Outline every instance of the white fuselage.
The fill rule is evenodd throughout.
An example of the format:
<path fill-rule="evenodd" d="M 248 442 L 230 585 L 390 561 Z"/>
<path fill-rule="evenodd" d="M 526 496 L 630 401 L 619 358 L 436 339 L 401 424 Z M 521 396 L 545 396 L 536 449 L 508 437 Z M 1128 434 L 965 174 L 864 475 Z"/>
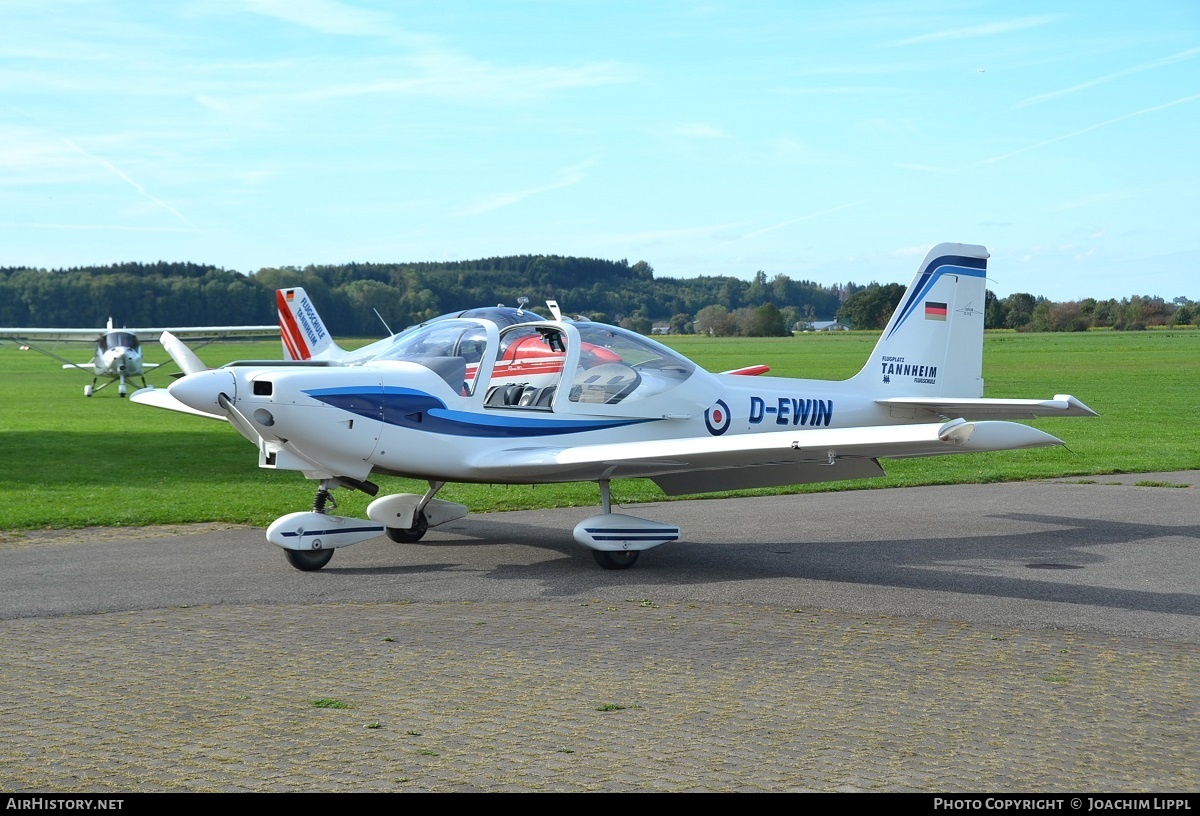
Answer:
<path fill-rule="evenodd" d="M 99 345 L 96 350 L 93 361 L 94 376 L 99 377 L 107 377 L 117 379 L 123 377 L 140 377 L 143 373 L 143 363 L 141 350 L 123 345 Z"/>
<path fill-rule="evenodd" d="M 940 244 L 927 254 L 862 369 L 846 381 L 830 381 L 709 373 L 671 348 L 617 326 L 562 319 L 555 303 L 548 304 L 555 320 L 536 320 L 500 307 L 436 318 L 349 354 L 332 342 L 302 289 L 277 292 L 289 347 L 287 362 L 234 363 L 211 371 L 177 351 L 171 355 L 188 374 L 162 390 L 143 389 L 134 401 L 226 420 L 258 448 L 260 467 L 298 471 L 320 483 L 311 511 L 286 514 L 267 528 L 268 540 L 286 550 L 292 565 L 307 572 L 325 566 L 333 549 L 384 534 L 396 541 L 417 541 L 427 529 L 464 516 L 468 507 L 434 497 L 446 482 L 524 484 L 597 481 L 602 512 L 578 523 L 572 535 L 607 569 L 625 569 L 642 550 L 680 539 L 679 527 L 611 511 L 610 480 L 647 477 L 669 496 L 880 477 L 885 474 L 879 460 L 1061 445 L 1061 439 L 1010 419 L 1095 413 L 1067 394 L 1048 400 L 983 399 L 982 350 L 987 251 L 976 245 Z M 367 508 L 368 521 L 326 513 L 330 490 L 345 486 L 377 495 L 372 473 L 428 480 L 428 491 L 379 496 Z"/>
<path fill-rule="evenodd" d="M 656 410 L 650 399 L 641 411 L 636 402 L 614 404 L 571 402 L 561 387 L 549 407 L 496 407 L 485 405 L 486 389 L 463 395 L 432 370 L 413 362 L 383 361 L 361 365 L 334 367 L 228 367 L 190 376 L 171 386 L 171 393 L 191 406 L 217 412 L 216 394 L 224 392 L 261 438 L 264 467 L 301 470 L 312 478 L 344 476 L 362 480 L 374 472 L 439 481 L 529 483 L 592 480 L 647 473 L 646 465 L 626 474 L 618 463 L 564 464 L 548 454 L 542 467 L 524 460 L 518 468 L 506 469 L 501 452 L 514 448 L 556 450 L 573 447 L 791 431 L 799 436 L 811 429 L 896 424 L 918 421 L 911 417 L 893 417 L 852 383 L 714 374 L 698 369 L 672 393 L 672 411 Z"/>

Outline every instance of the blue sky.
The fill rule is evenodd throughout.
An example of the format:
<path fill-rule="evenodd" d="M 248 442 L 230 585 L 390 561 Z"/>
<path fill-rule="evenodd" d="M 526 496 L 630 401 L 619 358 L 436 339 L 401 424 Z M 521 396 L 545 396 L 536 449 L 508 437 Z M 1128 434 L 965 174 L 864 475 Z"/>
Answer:
<path fill-rule="evenodd" d="M 1200 299 L 1200 6 L 1195 0 L 1145 2 L 663 2 L 226 0 L 162 2 L 0 1 L 0 266 L 63 267 L 129 261 L 194 261 L 249 272 L 266 266 L 471 259 L 512 254 L 555 254 L 650 262 L 659 276 L 780 274 L 821 283 L 907 282 L 925 251 L 942 240 L 984 244 L 991 252 L 988 286 L 1000 296 L 1027 291 L 1056 301 L 1146 295 Z"/>

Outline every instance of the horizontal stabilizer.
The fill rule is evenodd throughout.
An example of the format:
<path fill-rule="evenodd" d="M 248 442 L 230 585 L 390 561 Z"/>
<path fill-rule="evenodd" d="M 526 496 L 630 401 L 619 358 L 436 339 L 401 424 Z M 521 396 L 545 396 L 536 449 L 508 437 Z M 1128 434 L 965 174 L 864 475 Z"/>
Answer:
<path fill-rule="evenodd" d="M 757 376 L 770 372 L 770 367 L 763 364 L 758 364 L 721 372 L 723 374 L 746 376 Z"/>
<path fill-rule="evenodd" d="M 1073 396 L 1060 394 L 1049 400 L 1019 399 L 992 399 L 984 398 L 964 399 L 942 398 L 888 398 L 876 400 L 878 404 L 897 407 L 910 407 L 927 411 L 933 415 L 945 418 L 955 418 L 959 417 L 982 420 L 1032 419 L 1040 417 L 1064 417 L 1095 416 L 1099 415 Z"/>

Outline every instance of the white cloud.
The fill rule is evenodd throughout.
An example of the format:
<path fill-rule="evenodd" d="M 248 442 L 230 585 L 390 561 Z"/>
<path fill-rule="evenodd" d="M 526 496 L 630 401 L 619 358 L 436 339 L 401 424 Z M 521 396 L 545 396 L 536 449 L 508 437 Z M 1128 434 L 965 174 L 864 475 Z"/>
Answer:
<path fill-rule="evenodd" d="M 376 36 L 399 32 L 393 28 L 391 18 L 387 15 L 365 10 L 334 0 L 246 0 L 245 7 L 250 12 L 284 21 L 326 34 L 358 36 Z"/>
<path fill-rule="evenodd" d="M 721 128 L 707 123 L 686 123 L 675 126 L 670 130 L 670 134 L 687 138 L 706 139 L 730 139 L 730 134 Z"/>
<path fill-rule="evenodd" d="M 900 47 L 952 40 L 952 41 L 1001 35 L 1046 25 L 1055 22 L 1063 16 L 1058 14 L 1036 16 L 932 32 L 886 43 L 884 47 Z"/>
<path fill-rule="evenodd" d="M 1003 161 L 1017 155 L 1062 141 L 1123 121 L 1183 104 L 1200 100 L 1200 94 L 1195 94 L 1165 103 L 1145 108 L 1091 125 L 1053 138 L 1044 140 L 1018 149 L 983 160 L 982 164 L 989 164 Z"/>
<path fill-rule="evenodd" d="M 1200 48 L 1186 50 L 1171 56 L 1102 76 L 1095 79 L 1066 88 L 1033 96 L 1013 104 L 1012 109 L 1016 109 L 1056 99 L 1094 87 L 1116 79 L 1156 68 L 1174 64 L 1200 56 Z"/>
<path fill-rule="evenodd" d="M 597 162 L 593 159 L 563 169 L 555 181 L 536 187 L 496 194 L 481 198 L 457 214 L 463 216 L 472 216 L 514 205 L 538 195 L 576 185 L 585 180 L 587 169 Z"/>

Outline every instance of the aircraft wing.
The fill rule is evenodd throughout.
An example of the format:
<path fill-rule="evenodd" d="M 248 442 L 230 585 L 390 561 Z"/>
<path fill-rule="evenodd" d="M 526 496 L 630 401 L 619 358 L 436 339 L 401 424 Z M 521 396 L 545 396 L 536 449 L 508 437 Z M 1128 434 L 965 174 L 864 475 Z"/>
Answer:
<path fill-rule="evenodd" d="M 100 336 L 107 331 L 103 328 L 72 329 L 68 328 L 7 328 L 0 328 L 0 339 L 6 339 L 20 341 L 86 342 L 94 344 Z"/>
<path fill-rule="evenodd" d="M 187 340 L 209 340 L 225 338 L 278 336 L 281 330 L 277 324 L 258 325 L 163 328 L 51 328 L 0 328 L 0 339 L 23 341 L 86 342 L 95 343 L 98 338 L 110 331 L 120 331 L 138 335 L 144 341 L 156 342 L 163 331 L 169 331 L 177 337 Z"/>
<path fill-rule="evenodd" d="M 885 475 L 877 458 L 902 458 L 1059 445 L 1062 440 L 1026 425 L 991 421 L 973 422 L 957 419 L 943 423 L 774 432 L 567 447 L 513 448 L 472 464 L 477 475 L 519 481 L 521 477 L 547 480 L 645 477 L 651 479 L 669 495 L 674 495 L 864 478 Z"/>
<path fill-rule="evenodd" d="M 990 399 L 986 398 L 970 399 L 936 398 L 889 398 L 876 400 L 877 404 L 903 409 L 908 408 L 929 412 L 933 416 L 944 418 L 968 416 L 980 420 L 1032 419 L 1042 417 L 1097 416 L 1096 412 L 1071 395 L 1058 394 L 1051 400 L 1013 399 Z M 914 412 L 913 416 L 920 416 Z"/>
<path fill-rule="evenodd" d="M 280 330 L 278 324 L 267 325 L 225 326 L 167 328 L 133 328 L 124 330 L 137 334 L 147 340 L 158 342 L 162 332 L 168 332 L 182 340 L 210 340 L 234 338 L 245 338 L 279 336 Z"/>
<path fill-rule="evenodd" d="M 11 340 L 19 342 L 23 347 L 47 356 L 59 361 L 64 369 L 78 369 L 86 371 L 92 371 L 94 365 L 92 361 L 81 363 L 76 363 L 52 351 L 37 344 L 34 340 L 61 341 L 84 341 L 94 344 L 99 336 L 92 330 L 76 330 L 82 334 L 69 337 L 61 334 L 72 330 L 42 330 L 0 329 L 0 340 Z M 32 331 L 47 331 L 46 335 L 33 334 Z"/>

